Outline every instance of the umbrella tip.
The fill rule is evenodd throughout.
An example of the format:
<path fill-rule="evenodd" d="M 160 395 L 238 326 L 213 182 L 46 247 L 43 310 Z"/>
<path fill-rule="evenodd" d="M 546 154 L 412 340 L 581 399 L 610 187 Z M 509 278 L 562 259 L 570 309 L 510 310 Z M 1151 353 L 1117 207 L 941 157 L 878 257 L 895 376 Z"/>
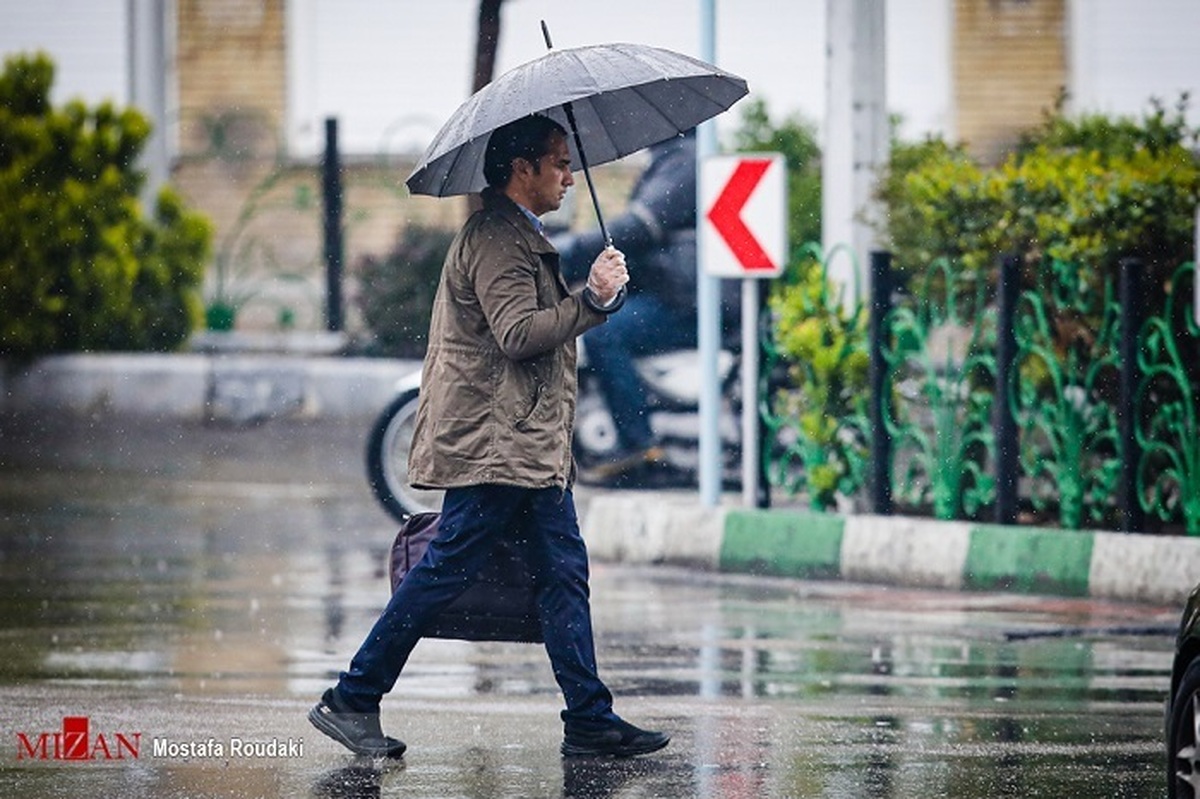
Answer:
<path fill-rule="evenodd" d="M 554 49 L 553 48 L 551 37 L 547 24 L 544 19 L 540 21 L 543 36 L 548 50 Z"/>

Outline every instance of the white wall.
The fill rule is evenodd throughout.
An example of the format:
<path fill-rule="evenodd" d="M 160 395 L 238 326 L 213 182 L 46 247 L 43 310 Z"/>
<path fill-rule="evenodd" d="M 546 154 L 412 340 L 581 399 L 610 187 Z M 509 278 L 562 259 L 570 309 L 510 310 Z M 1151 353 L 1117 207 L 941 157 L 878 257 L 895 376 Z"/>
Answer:
<path fill-rule="evenodd" d="M 1069 68 L 1072 110 L 1140 116 L 1149 110 L 1149 98 L 1156 97 L 1173 108 L 1182 90 L 1191 93 L 1189 121 L 1200 125 L 1200 2 L 1193 0 L 1073 0 L 1069 5 Z"/>
<path fill-rule="evenodd" d="M 24 51 L 46 50 L 53 56 L 57 67 L 51 100 L 57 104 L 78 96 L 91 104 L 107 99 L 124 106 L 129 98 L 127 11 L 127 0 L 0 0 L 0 52 L 6 57 Z"/>
<path fill-rule="evenodd" d="M 478 0 L 288 0 L 291 84 L 289 88 L 289 137 L 295 154 L 313 155 L 320 150 L 323 118 L 339 116 L 339 134 L 347 151 L 419 151 L 470 91 Z M 717 0 L 717 61 L 720 66 L 747 79 L 753 96 L 764 97 L 774 118 L 796 113 L 819 125 L 825 106 L 825 0 Z M 503 6 L 497 74 L 545 53 L 539 21 L 545 19 L 558 49 L 610 41 L 634 41 L 696 55 L 699 45 L 700 1 L 696 0 L 509 0 Z M 950 117 L 949 48 L 949 0 L 888 0 L 888 88 L 892 109 L 904 115 L 906 136 L 942 129 Z M 718 122 L 723 132 L 737 127 L 741 115 L 736 107 Z"/>
<path fill-rule="evenodd" d="M 288 108 L 288 140 L 293 155 L 316 155 L 323 146 L 325 117 L 339 117 L 339 144 L 345 152 L 409 151 L 422 149 L 445 118 L 469 94 L 478 0 L 441 0 L 435 3 L 407 0 L 287 0 L 289 57 Z"/>

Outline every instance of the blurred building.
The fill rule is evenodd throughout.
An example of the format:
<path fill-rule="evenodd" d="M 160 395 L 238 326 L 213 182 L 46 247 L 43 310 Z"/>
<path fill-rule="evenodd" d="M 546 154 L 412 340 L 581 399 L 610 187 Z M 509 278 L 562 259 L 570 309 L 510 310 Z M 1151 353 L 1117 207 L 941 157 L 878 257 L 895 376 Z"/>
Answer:
<path fill-rule="evenodd" d="M 59 65 L 55 101 L 74 96 L 136 105 L 155 119 L 158 137 L 145 155 L 151 179 L 169 179 L 217 224 L 217 257 L 208 291 L 226 291 L 244 304 L 239 327 L 320 327 L 322 302 L 319 177 L 313 168 L 322 151 L 325 117 L 338 117 L 346 167 L 346 262 L 388 249 L 402 226 L 416 222 L 453 225 L 462 217 L 462 203 L 409 198 L 401 181 L 445 114 L 414 98 L 437 95 L 451 108 L 466 96 L 474 48 L 476 0 L 441 0 L 437 4 L 375 0 L 62 0 L 46 3 L 0 0 L 0 53 L 45 49 Z M 1192 40 L 1200 25 L 1200 4 L 1192 0 L 887 0 L 891 112 L 923 122 L 916 132 L 938 132 L 966 142 L 980 158 L 995 160 L 1066 91 L 1068 110 L 1142 114 L 1155 97 L 1172 106 L 1182 93 L 1200 87 L 1200 66 Z M 785 70 L 821 63 L 826 0 L 796 0 L 785 13 L 769 2 L 719 3 L 718 27 L 744 30 L 732 25 L 796 24 L 795 39 L 807 62 L 788 61 L 795 53 L 766 54 Z M 655 31 L 674 6 L 685 40 L 698 13 L 696 0 L 670 0 L 648 6 L 635 0 L 604 0 L 606 15 L 636 22 L 639 14 L 653 14 Z M 604 202 L 620 206 L 634 167 L 617 165 L 598 171 Z M 823 105 L 819 97 L 798 96 L 794 105 L 774 95 L 771 110 L 780 115 L 795 109 L 816 120 Z M 501 56 L 530 52 L 527 32 L 504 29 Z M 511 3 L 512 13 L 538 13 L 543 0 Z M 820 91 L 824 81 L 796 81 L 798 93 Z M 745 74 L 753 88 L 780 76 Z M 718 50 L 733 57 L 738 41 L 722 40 Z M 578 2 L 561 16 L 584 13 L 588 4 Z"/>

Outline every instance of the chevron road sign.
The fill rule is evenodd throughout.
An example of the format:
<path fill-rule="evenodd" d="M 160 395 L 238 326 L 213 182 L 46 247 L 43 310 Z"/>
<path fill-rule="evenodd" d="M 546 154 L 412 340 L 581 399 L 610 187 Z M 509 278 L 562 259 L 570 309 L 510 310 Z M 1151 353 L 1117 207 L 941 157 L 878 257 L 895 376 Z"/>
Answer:
<path fill-rule="evenodd" d="M 711 157 L 702 163 L 700 178 L 700 206 L 703 214 L 699 224 L 699 254 L 705 273 L 721 277 L 760 278 L 776 277 L 782 272 L 786 259 L 786 165 L 782 155 L 773 153 L 755 153 Z"/>

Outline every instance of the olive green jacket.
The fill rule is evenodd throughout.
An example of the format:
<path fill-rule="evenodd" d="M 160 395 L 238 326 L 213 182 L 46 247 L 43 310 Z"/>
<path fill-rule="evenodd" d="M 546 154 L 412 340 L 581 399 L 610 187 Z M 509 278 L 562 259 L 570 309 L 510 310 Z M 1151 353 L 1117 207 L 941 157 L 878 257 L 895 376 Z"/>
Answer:
<path fill-rule="evenodd" d="M 605 320 L 605 315 L 589 306 L 580 292 L 571 293 L 561 275 L 557 251 L 537 230 L 519 206 L 502 193 L 490 189 L 484 191 L 484 207 L 470 217 L 448 250 L 434 303 L 409 466 L 410 481 L 419 488 L 447 488 L 493 483 L 535 488 L 570 485 L 575 474 L 571 448 L 576 402 L 576 337 Z"/>

